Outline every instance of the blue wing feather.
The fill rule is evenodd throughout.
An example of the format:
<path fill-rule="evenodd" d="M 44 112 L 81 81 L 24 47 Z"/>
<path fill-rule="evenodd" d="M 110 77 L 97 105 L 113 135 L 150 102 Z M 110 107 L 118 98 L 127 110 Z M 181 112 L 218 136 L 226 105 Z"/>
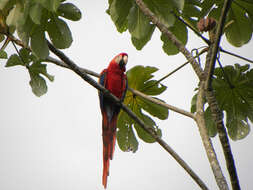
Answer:
<path fill-rule="evenodd" d="M 105 87 L 106 79 L 107 72 L 105 68 L 101 74 L 99 78 L 99 84 Z M 99 93 L 100 107 L 102 111 L 104 109 L 103 102 L 104 104 L 104 99 L 103 92 L 102 94 L 99 90 Z"/>

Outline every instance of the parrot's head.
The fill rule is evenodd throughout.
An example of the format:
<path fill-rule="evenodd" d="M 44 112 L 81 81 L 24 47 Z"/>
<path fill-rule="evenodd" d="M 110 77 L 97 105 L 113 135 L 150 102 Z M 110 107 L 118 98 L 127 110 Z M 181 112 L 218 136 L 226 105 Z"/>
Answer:
<path fill-rule="evenodd" d="M 128 61 L 128 54 L 126 53 L 121 53 L 117 55 L 117 57 L 116 55 L 112 61 L 111 60 L 110 66 L 115 67 L 117 67 L 124 72 L 125 72 L 126 68 L 127 67 L 125 67 Z"/>

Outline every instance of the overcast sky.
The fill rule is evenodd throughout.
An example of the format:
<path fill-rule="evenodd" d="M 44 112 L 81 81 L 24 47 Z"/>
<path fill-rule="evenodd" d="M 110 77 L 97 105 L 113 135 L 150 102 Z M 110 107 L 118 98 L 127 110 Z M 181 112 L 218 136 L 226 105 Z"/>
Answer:
<path fill-rule="evenodd" d="M 48 63 L 48 72 L 56 77 L 53 83 L 47 81 L 49 93 L 39 98 L 32 94 L 29 84 L 29 73 L 22 67 L 5 68 L 1 59 L 0 73 L 0 189 L 5 190 L 66 190 L 103 189 L 102 182 L 102 153 L 101 118 L 96 90 L 71 71 Z M 182 55 L 168 56 L 161 49 L 160 32 L 156 29 L 151 41 L 142 51 L 137 51 L 131 43 L 129 32 L 122 34 L 118 33 L 110 18 L 105 12 L 107 8 L 107 1 L 73 1 L 82 10 L 83 16 L 82 20 L 78 22 L 68 22 L 71 28 L 74 40 L 72 47 L 64 51 L 77 65 L 100 73 L 115 55 L 123 51 L 129 54 L 128 70 L 136 65 L 154 66 L 160 69 L 154 76 L 158 79 L 186 61 Z M 110 165 L 110 175 L 108 179 L 108 189 L 112 190 L 143 189 L 147 190 L 164 189 L 186 190 L 199 188 L 195 183 L 170 155 L 156 143 L 148 144 L 139 141 L 139 148 L 136 154 L 121 152 L 117 145 L 113 160 Z M 163 138 L 190 166 L 202 179 L 210 189 L 217 189 L 199 134 L 197 127 L 192 120 L 171 111 L 168 120 L 164 121 L 156 120 L 163 133 Z M 169 89 L 160 97 L 170 104 L 190 111 L 190 102 L 198 81 L 190 65 L 189 65 L 167 79 L 164 83 Z M 251 172 L 253 168 L 252 162 L 253 158 L 252 148 L 253 142 L 252 132 L 245 139 L 235 142 L 231 142 L 233 152 L 242 189 L 253 189 L 253 185 Z M 252 59 L 253 42 L 238 50 L 222 42 L 224 48 Z M 217 136 L 213 141 L 225 175 L 228 177 L 225 167 L 224 160 Z M 205 45 L 205 44 L 190 34 L 187 48 L 191 49 Z M 245 63 L 240 60 L 222 55 L 222 64 Z"/>

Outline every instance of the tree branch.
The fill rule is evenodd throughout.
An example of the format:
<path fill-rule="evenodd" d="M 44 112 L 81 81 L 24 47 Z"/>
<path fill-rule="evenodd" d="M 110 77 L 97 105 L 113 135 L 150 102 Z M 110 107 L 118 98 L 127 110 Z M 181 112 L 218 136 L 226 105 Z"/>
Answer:
<path fill-rule="evenodd" d="M 231 5 L 232 1 L 233 0 L 225 0 L 224 3 L 222 10 L 221 16 L 218 24 L 214 39 L 214 43 L 213 44 L 210 63 L 207 63 L 211 65 L 207 67 L 208 69 L 208 71 L 205 85 L 205 89 L 207 89 L 211 87 L 211 80 L 213 73 L 217 57 L 218 49 L 219 51 L 219 46 L 223 30 L 225 22 L 226 16 Z"/>
<path fill-rule="evenodd" d="M 77 74 L 84 80 L 94 87 L 99 90 L 106 96 L 112 100 L 118 105 L 133 119 L 148 133 L 176 160 L 186 171 L 202 189 L 206 190 L 208 189 L 201 179 L 199 178 L 187 164 L 188 163 L 184 162 L 176 152 L 162 139 L 159 137 L 153 129 L 145 125 L 145 123 L 140 119 L 125 105 L 116 97 L 113 95 L 106 89 L 101 85 L 99 84 L 85 73 L 80 70 L 78 66 L 67 57 L 64 53 L 57 49 L 50 43 L 48 42 L 49 49 L 57 56 L 66 64 L 70 67 L 69 68 Z"/>
<path fill-rule="evenodd" d="M 134 94 L 143 98 L 147 100 L 149 100 L 149 101 L 162 106 L 168 109 L 181 114 L 191 118 L 195 120 L 195 115 L 189 112 L 182 109 L 180 109 L 171 105 L 167 104 L 163 102 L 153 98 L 139 91 L 135 90 L 131 88 L 128 89 Z"/>
<path fill-rule="evenodd" d="M 208 133 L 206 127 L 204 116 L 204 83 L 205 82 L 201 81 L 197 98 L 196 109 L 196 120 L 199 130 L 202 141 L 205 148 L 208 159 L 214 175 L 218 186 L 220 190 L 227 190 L 229 189 L 225 178 L 223 175 L 222 171 L 218 162 L 215 152 L 213 148 L 212 143 L 208 135 Z"/>
<path fill-rule="evenodd" d="M 253 63 L 253 60 L 251 60 L 242 56 L 236 54 L 228 51 L 221 48 L 220 49 L 221 53 L 222 52 L 230 55 L 238 58 L 248 62 L 251 63 Z"/>
<path fill-rule="evenodd" d="M 164 24 L 162 24 L 156 16 L 150 10 L 143 2 L 142 0 L 135 0 L 140 9 L 152 22 L 154 24 L 158 27 L 161 32 L 167 36 L 167 37 L 178 49 L 186 58 L 189 61 L 198 77 L 201 79 L 205 76 L 203 76 L 203 71 L 194 58 L 191 54 L 185 47 L 176 37 L 175 35 L 170 32 Z"/>
<path fill-rule="evenodd" d="M 220 46 L 219 46 L 224 26 L 226 17 L 227 14 L 232 2 L 231 0 L 225 0 L 224 3 L 218 25 L 215 35 L 214 39 L 209 40 L 212 42 L 210 46 L 210 50 L 207 55 L 206 63 L 204 71 L 207 77 L 205 81 L 205 90 L 207 101 L 210 107 L 212 114 L 213 119 L 217 127 L 217 129 L 219 136 L 220 142 L 222 146 L 224 155 L 225 157 L 227 169 L 229 174 L 231 183 L 233 190 L 240 190 L 240 186 L 235 164 L 229 141 L 226 130 L 223 123 L 222 113 L 219 107 L 216 99 L 212 89 L 212 83 L 211 85 L 214 70 L 217 57 L 218 50 L 220 49 Z"/>

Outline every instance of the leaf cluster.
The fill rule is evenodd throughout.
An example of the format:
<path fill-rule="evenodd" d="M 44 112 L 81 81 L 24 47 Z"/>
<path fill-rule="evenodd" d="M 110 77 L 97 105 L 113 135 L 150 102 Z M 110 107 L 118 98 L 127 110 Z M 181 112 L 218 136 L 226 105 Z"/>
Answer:
<path fill-rule="evenodd" d="M 141 97 L 134 95 L 132 92 L 128 91 L 125 98 L 124 102 L 139 118 L 143 120 L 146 125 L 156 132 L 158 136 L 162 135 L 161 131 L 154 120 L 148 115 L 150 115 L 159 119 L 164 120 L 168 118 L 168 109 L 156 104 L 146 100 Z M 124 151 L 131 151 L 135 152 L 138 148 L 138 142 L 135 135 L 134 128 L 139 138 L 145 142 L 150 143 L 156 142 L 154 138 L 142 128 L 131 118 L 125 112 L 121 111 L 119 115 L 118 123 L 117 140 L 120 148 Z M 156 96 L 162 93 L 166 90 L 165 86 L 158 83 L 157 84 L 157 80 L 152 80 L 153 76 L 152 73 L 156 72 L 158 69 L 154 67 L 145 66 L 135 66 L 127 72 L 128 81 L 129 85 L 134 89 L 151 96 Z"/>
<path fill-rule="evenodd" d="M 48 78 L 51 82 L 54 80 L 54 76 L 51 75 L 47 73 L 47 66 L 46 64 L 42 64 L 40 59 L 39 59 L 33 54 L 31 52 L 24 48 L 22 48 L 19 52 L 19 54 L 15 54 L 11 55 L 7 62 L 5 66 L 7 67 L 20 66 L 24 66 L 28 70 L 30 77 L 30 81 L 29 83 L 32 89 L 32 91 L 35 95 L 39 97 L 43 95 L 47 92 L 47 85 L 45 80 L 44 77 Z"/>
<path fill-rule="evenodd" d="M 229 135 L 231 139 L 236 140 L 242 139 L 248 135 L 250 131 L 249 121 L 253 122 L 253 69 L 250 69 L 249 65 L 242 66 L 238 64 L 233 65 L 235 66 L 225 66 L 224 69 L 216 68 L 214 72 L 213 85 L 214 92 L 220 109 L 221 109 L 226 117 L 226 126 Z M 211 112 L 208 106 L 205 111 L 205 115 L 206 125 L 210 136 L 214 136 L 218 133 L 214 122 L 212 119 Z M 196 113 L 196 94 L 192 99 L 191 111 Z"/>
<path fill-rule="evenodd" d="M 13 33 L 16 31 L 20 39 L 26 47 L 31 47 L 32 51 L 38 58 L 45 59 L 49 54 L 49 49 L 47 43 L 46 36 L 46 32 L 54 46 L 61 49 L 68 48 L 71 44 L 73 40 L 71 32 L 67 24 L 64 19 L 75 21 L 79 20 L 81 17 L 81 12 L 76 6 L 71 3 L 65 3 L 60 0 L 8 0 L 10 1 L 4 0 L 0 2 L 0 21 L 1 35 L 0 39 L 3 40 L 4 39 L 3 35 L 7 33 Z"/>
<path fill-rule="evenodd" d="M 224 0 L 214 0 L 216 1 L 205 0 L 144 0 L 144 2 L 150 10 L 154 13 L 161 23 L 162 23 L 185 45 L 188 39 L 188 29 L 185 24 L 185 23 L 196 31 L 198 32 L 197 26 L 197 22 L 206 16 L 215 18 L 217 21 L 219 19 L 224 2 Z M 150 40 L 155 29 L 155 27 L 145 15 L 140 10 L 134 0 L 109 0 L 109 7 L 107 11 L 115 25 L 117 29 L 120 33 L 125 32 L 127 29 L 131 35 L 132 44 L 136 47 L 137 50 L 141 50 Z M 228 42 L 234 46 L 239 47 L 249 42 L 252 36 L 253 28 L 253 2 L 248 0 L 234 0 L 228 13 L 228 16 L 225 23 L 225 28 L 224 32 Z M 178 49 L 171 43 L 165 35 L 161 34 L 161 39 L 163 43 L 162 47 L 165 53 L 172 55 L 179 53 Z"/>

